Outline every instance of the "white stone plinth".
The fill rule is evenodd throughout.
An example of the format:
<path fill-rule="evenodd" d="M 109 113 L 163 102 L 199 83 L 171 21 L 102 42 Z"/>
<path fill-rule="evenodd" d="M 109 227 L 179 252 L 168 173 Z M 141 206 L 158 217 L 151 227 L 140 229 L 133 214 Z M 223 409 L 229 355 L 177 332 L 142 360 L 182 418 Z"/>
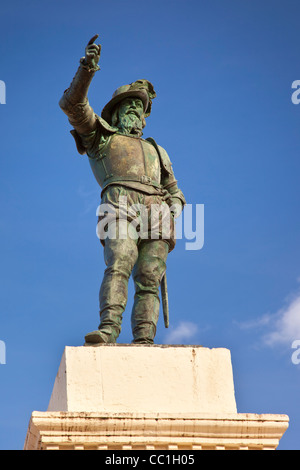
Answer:
<path fill-rule="evenodd" d="M 163 413 L 237 413 L 236 407 L 230 351 L 226 349 L 210 349 L 197 346 L 179 346 L 106 345 L 95 347 L 66 347 L 60 365 L 47 411 L 99 411 L 104 412 Z"/>
<path fill-rule="evenodd" d="M 102 345 L 93 347 L 66 347 L 58 370 L 47 412 L 33 412 L 28 428 L 24 449 L 29 450 L 49 449 L 58 450 L 176 450 L 276 449 L 282 436 L 287 429 L 289 420 L 286 415 L 237 414 L 230 351 L 222 348 L 214 349 L 190 346 Z"/>

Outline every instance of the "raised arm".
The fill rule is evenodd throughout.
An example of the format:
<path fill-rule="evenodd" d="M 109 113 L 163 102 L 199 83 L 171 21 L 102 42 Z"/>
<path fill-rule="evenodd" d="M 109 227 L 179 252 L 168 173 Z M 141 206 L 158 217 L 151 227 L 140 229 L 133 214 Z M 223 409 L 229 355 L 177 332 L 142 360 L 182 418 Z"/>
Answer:
<path fill-rule="evenodd" d="M 94 44 L 94 41 L 99 37 L 96 34 L 88 43 L 85 49 L 85 57 L 81 58 L 79 67 L 75 75 L 69 88 L 64 93 L 58 104 L 68 117 L 70 123 L 79 134 L 86 134 L 92 131 L 96 128 L 96 119 L 95 114 L 92 108 L 89 104 L 87 96 L 89 87 L 95 72 L 99 70 L 98 62 L 99 62 L 101 50 L 101 45 Z"/>

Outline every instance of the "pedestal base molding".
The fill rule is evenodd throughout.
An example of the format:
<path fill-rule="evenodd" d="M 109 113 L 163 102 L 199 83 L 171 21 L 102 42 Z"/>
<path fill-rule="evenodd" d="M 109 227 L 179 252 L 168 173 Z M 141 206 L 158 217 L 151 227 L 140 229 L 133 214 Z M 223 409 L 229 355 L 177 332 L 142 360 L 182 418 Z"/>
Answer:
<path fill-rule="evenodd" d="M 288 417 L 284 415 L 269 415 L 241 414 L 222 416 L 205 415 L 181 416 L 159 414 L 155 415 L 139 415 L 125 414 L 119 415 L 98 413 L 44 412 L 34 412 L 31 418 L 24 448 L 30 450 L 164 450 L 275 450 L 288 426 Z"/>

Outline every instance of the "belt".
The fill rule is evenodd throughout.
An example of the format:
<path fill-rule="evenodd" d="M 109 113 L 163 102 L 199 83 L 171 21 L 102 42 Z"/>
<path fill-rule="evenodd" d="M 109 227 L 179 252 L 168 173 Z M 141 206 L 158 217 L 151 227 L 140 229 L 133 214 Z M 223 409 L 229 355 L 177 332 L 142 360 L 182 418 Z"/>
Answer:
<path fill-rule="evenodd" d="M 113 183 L 132 182 L 136 182 L 144 184 L 148 186 L 152 186 L 158 191 L 163 189 L 163 186 L 160 184 L 151 179 L 150 177 L 146 175 L 142 175 L 141 177 L 137 176 L 128 176 L 122 177 L 114 176 L 110 177 L 105 180 L 104 188 L 103 189 L 109 184 Z"/>

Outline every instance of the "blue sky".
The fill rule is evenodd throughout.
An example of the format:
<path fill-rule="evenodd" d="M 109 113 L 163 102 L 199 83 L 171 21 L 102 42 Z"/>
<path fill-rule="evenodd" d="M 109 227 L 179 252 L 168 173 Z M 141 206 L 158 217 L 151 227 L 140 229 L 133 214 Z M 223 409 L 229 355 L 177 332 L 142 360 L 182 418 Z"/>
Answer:
<path fill-rule="evenodd" d="M 46 411 L 54 380 L 65 345 L 82 346 L 85 333 L 98 327 L 98 293 L 104 267 L 102 248 L 96 236 L 96 213 L 100 192 L 86 158 L 77 154 L 67 119 L 58 106 L 61 95 L 71 82 L 88 40 L 97 32 L 102 45 L 101 68 L 90 87 L 89 100 L 99 114 L 117 87 L 144 77 L 152 82 L 157 93 L 143 136 L 153 136 L 170 154 L 176 176 L 189 204 L 205 204 L 205 243 L 200 251 L 186 251 L 185 240 L 180 240 L 168 259 L 168 280 L 171 326 L 165 331 L 161 315 L 156 341 L 230 348 L 232 357 L 238 412 L 288 414 L 291 424 L 278 449 L 300 449 L 300 414 L 299 405 L 300 365 L 292 363 L 292 342 L 300 338 L 300 258 L 299 241 L 300 107 L 291 102 L 293 80 L 299 80 L 300 6 L 298 0 L 185 0 L 119 1 L 12 1 L 1 4 L 0 79 L 6 83 L 6 104 L 1 104 L 0 215 L 1 252 L 0 275 L 0 339 L 6 345 L 6 364 L 0 364 L 0 449 L 22 449 L 31 411 Z M 133 287 L 131 282 L 120 342 L 131 342 L 130 321 Z"/>

